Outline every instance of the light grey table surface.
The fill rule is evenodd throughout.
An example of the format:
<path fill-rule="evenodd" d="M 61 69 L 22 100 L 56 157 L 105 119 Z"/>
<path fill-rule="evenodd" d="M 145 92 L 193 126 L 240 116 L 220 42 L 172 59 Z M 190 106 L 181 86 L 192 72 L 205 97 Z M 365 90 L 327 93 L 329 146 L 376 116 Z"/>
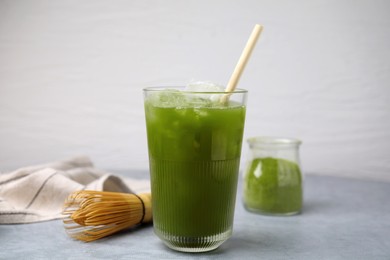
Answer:
<path fill-rule="evenodd" d="M 169 249 L 154 235 L 152 225 L 140 227 L 136 229 L 126 231 L 98 241 L 87 243 L 73 240 L 65 234 L 61 220 L 57 220 L 32 224 L 8 225 L 0 225 L 0 259 L 245 259 L 390 259 L 390 183 L 385 183 L 342 178 L 308 175 L 305 179 L 305 204 L 303 214 L 287 217 L 279 217 L 263 216 L 248 212 L 243 208 L 241 200 L 241 182 L 239 186 L 235 216 L 233 236 L 219 248 L 210 252 L 198 254 L 192 254 L 176 252 Z M 147 177 L 146 172 L 128 172 L 129 176 Z"/>

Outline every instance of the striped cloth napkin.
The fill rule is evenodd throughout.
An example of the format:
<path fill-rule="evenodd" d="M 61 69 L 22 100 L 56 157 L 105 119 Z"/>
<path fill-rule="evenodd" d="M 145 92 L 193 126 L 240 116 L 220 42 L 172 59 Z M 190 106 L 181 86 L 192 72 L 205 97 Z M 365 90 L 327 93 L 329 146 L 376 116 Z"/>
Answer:
<path fill-rule="evenodd" d="M 57 219 L 62 217 L 61 211 L 65 200 L 70 193 L 77 190 L 94 190 L 133 193 L 150 192 L 150 187 L 149 180 L 143 180 L 126 178 L 122 178 L 94 168 L 91 160 L 87 157 L 76 157 L 68 160 L 21 168 L 12 172 L 0 174 L 0 224 L 5 224 L 28 223 Z"/>

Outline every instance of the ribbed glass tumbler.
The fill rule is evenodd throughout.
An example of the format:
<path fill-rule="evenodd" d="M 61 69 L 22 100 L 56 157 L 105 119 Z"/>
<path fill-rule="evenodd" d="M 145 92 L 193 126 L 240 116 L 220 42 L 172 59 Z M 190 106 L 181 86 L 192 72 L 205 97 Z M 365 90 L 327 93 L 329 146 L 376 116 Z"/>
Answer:
<path fill-rule="evenodd" d="M 212 250 L 218 247 L 232 235 L 232 230 L 238 175 L 245 118 L 246 90 L 239 89 L 229 94 L 228 99 L 225 92 L 190 92 L 172 88 L 148 88 L 144 90 L 151 184 L 154 230 L 160 239 L 169 247 L 178 251 L 191 252 L 202 252 Z"/>

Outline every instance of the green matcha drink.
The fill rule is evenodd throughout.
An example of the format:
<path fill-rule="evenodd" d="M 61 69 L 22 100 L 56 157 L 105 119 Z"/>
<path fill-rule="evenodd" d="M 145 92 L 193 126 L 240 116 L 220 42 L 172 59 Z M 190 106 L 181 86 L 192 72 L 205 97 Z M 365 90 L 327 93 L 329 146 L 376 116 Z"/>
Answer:
<path fill-rule="evenodd" d="M 153 88 L 145 89 L 145 109 L 149 154 L 153 207 L 153 217 L 155 233 L 171 248 L 182 251 L 197 252 L 212 250 L 218 246 L 231 236 L 243 131 L 244 129 L 246 90 L 236 90 L 227 103 L 221 103 L 219 98 L 221 93 L 180 92 L 176 90 L 164 90 Z"/>
<path fill-rule="evenodd" d="M 248 163 L 244 178 L 244 190 L 243 197 L 244 205 L 247 210 L 264 214 L 277 215 L 292 215 L 300 212 L 303 204 L 303 197 L 302 176 L 299 164 L 298 152 L 298 148 L 300 141 L 294 139 L 262 137 L 264 138 L 253 138 L 248 140 L 252 153 L 252 158 Z"/>

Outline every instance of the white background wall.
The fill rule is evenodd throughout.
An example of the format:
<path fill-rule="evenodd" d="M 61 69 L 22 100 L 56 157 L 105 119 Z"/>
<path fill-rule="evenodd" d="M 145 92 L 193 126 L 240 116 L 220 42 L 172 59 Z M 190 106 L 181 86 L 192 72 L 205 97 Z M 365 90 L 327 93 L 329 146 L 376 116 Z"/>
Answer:
<path fill-rule="evenodd" d="M 250 91 L 245 137 L 264 135 L 292 136 L 302 139 L 301 160 L 306 173 L 335 175 L 390 180 L 390 1 L 368 0 L 307 0 L 303 1 L 221 0 L 160 0 L 156 1 L 138 0 L 109 1 L 95 0 L 80 1 L 40 0 L 34 1 L 0 0 L 0 171 L 11 170 L 18 167 L 60 159 L 80 154 L 90 155 L 100 169 L 148 169 L 143 106 L 142 88 L 150 85 L 185 84 L 191 79 L 212 81 L 225 85 L 255 23 L 263 24 L 265 29 L 240 82 L 240 86 Z M 244 161 L 247 148 L 246 143 L 243 148 Z"/>

